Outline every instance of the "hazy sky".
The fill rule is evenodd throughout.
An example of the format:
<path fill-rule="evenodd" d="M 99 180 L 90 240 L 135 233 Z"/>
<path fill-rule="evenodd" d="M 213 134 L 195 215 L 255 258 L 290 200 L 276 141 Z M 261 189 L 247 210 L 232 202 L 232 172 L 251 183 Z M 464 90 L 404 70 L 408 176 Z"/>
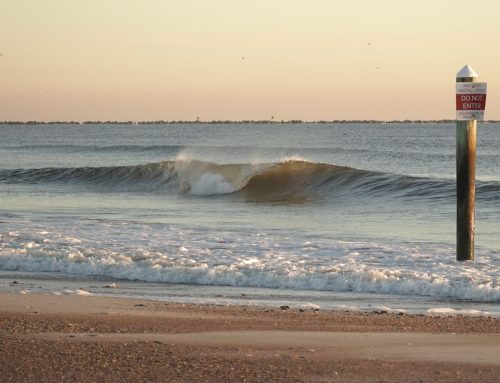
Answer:
<path fill-rule="evenodd" d="M 428 119 L 455 118 L 454 84 L 456 72 L 465 64 L 470 64 L 480 75 L 479 80 L 488 82 L 486 119 L 500 119 L 500 0 L 352 0 L 348 1 L 306 0 L 1 0 L 0 6 L 0 120 L 111 120 L 202 119 L 305 119 Z"/>

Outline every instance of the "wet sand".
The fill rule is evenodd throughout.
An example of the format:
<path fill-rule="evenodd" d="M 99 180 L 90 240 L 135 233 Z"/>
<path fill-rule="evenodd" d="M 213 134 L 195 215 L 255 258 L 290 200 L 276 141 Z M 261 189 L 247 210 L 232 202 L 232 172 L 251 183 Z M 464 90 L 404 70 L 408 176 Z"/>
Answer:
<path fill-rule="evenodd" d="M 402 382 L 499 382 L 500 375 L 500 319 L 487 317 L 435 317 L 381 313 L 347 313 L 325 311 L 181 304 L 90 296 L 76 296 L 0 294 L 0 382 L 139 382 Z"/>

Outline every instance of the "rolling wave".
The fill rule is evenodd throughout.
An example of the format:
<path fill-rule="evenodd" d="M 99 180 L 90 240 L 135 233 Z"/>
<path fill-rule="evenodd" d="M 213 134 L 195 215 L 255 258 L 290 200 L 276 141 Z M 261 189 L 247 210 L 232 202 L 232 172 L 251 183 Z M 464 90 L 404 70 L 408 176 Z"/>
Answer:
<path fill-rule="evenodd" d="M 160 188 L 175 182 L 175 173 L 173 167 L 173 163 L 166 162 L 130 166 L 102 167 L 55 168 L 24 169 L 0 170 L 0 183 L 49 183 L 82 184 L 101 187 L 105 188 L 130 190 L 130 188 L 148 190 L 155 187 Z"/>
<path fill-rule="evenodd" d="M 317 197 L 327 197 L 332 195 L 371 196 L 383 196 L 393 198 L 409 198 L 413 197 L 431 199 L 450 198 L 455 196 L 455 181 L 451 179 L 428 178 L 364 170 L 324 163 L 318 163 L 297 159 L 286 160 L 273 163 L 221 164 L 189 159 L 178 160 L 132 166 L 61 168 L 20 169 L 0 170 L 0 183 L 49 183 L 80 184 L 115 190 L 154 191 L 180 192 L 193 195 L 211 195 L 234 194 L 243 196 L 250 200 L 262 201 L 298 198 L 305 200 Z M 495 181 L 477 181 L 476 195 L 478 199 L 489 200 L 500 200 L 500 183 Z"/>

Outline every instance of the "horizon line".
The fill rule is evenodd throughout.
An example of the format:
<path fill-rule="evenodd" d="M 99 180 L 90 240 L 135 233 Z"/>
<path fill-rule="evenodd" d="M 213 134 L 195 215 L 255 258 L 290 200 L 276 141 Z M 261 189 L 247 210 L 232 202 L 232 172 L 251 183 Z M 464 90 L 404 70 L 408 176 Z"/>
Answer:
<path fill-rule="evenodd" d="M 0 121 L 0 125 L 48 125 L 52 124 L 81 125 L 106 124 L 123 125 L 180 124 L 328 124 L 351 123 L 442 123 L 451 123 L 457 121 L 454 119 L 438 119 L 424 120 L 420 119 L 388 120 L 364 119 L 340 120 L 301 120 L 297 119 L 287 120 L 214 120 L 208 121 L 196 119 L 196 120 L 131 120 L 122 121 L 118 120 L 88 120 L 84 121 L 68 120 L 70 121 L 56 120 L 45 121 L 37 120 L 29 120 L 23 121 L 19 120 L 5 121 Z M 485 120 L 479 122 L 486 123 L 500 123 L 500 120 Z"/>

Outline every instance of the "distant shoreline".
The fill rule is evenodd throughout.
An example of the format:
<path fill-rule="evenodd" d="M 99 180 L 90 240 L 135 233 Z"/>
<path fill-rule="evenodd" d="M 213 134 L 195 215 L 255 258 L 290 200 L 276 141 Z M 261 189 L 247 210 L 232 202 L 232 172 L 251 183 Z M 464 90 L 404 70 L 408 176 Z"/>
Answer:
<path fill-rule="evenodd" d="M 279 124 L 366 124 L 399 124 L 403 123 L 408 124 L 440 124 L 453 123 L 457 120 L 445 119 L 439 120 L 390 120 L 386 121 L 380 120 L 328 120 L 311 121 L 295 120 L 282 120 L 278 121 L 274 120 L 218 120 L 206 121 L 196 120 L 192 121 L 188 120 L 176 120 L 168 121 L 164 120 L 146 121 L 58 121 L 0 121 L 0 125 L 95 125 L 99 124 L 112 125 L 145 125 L 190 124 Z M 487 120 L 480 123 L 500 123 L 500 120 Z"/>

